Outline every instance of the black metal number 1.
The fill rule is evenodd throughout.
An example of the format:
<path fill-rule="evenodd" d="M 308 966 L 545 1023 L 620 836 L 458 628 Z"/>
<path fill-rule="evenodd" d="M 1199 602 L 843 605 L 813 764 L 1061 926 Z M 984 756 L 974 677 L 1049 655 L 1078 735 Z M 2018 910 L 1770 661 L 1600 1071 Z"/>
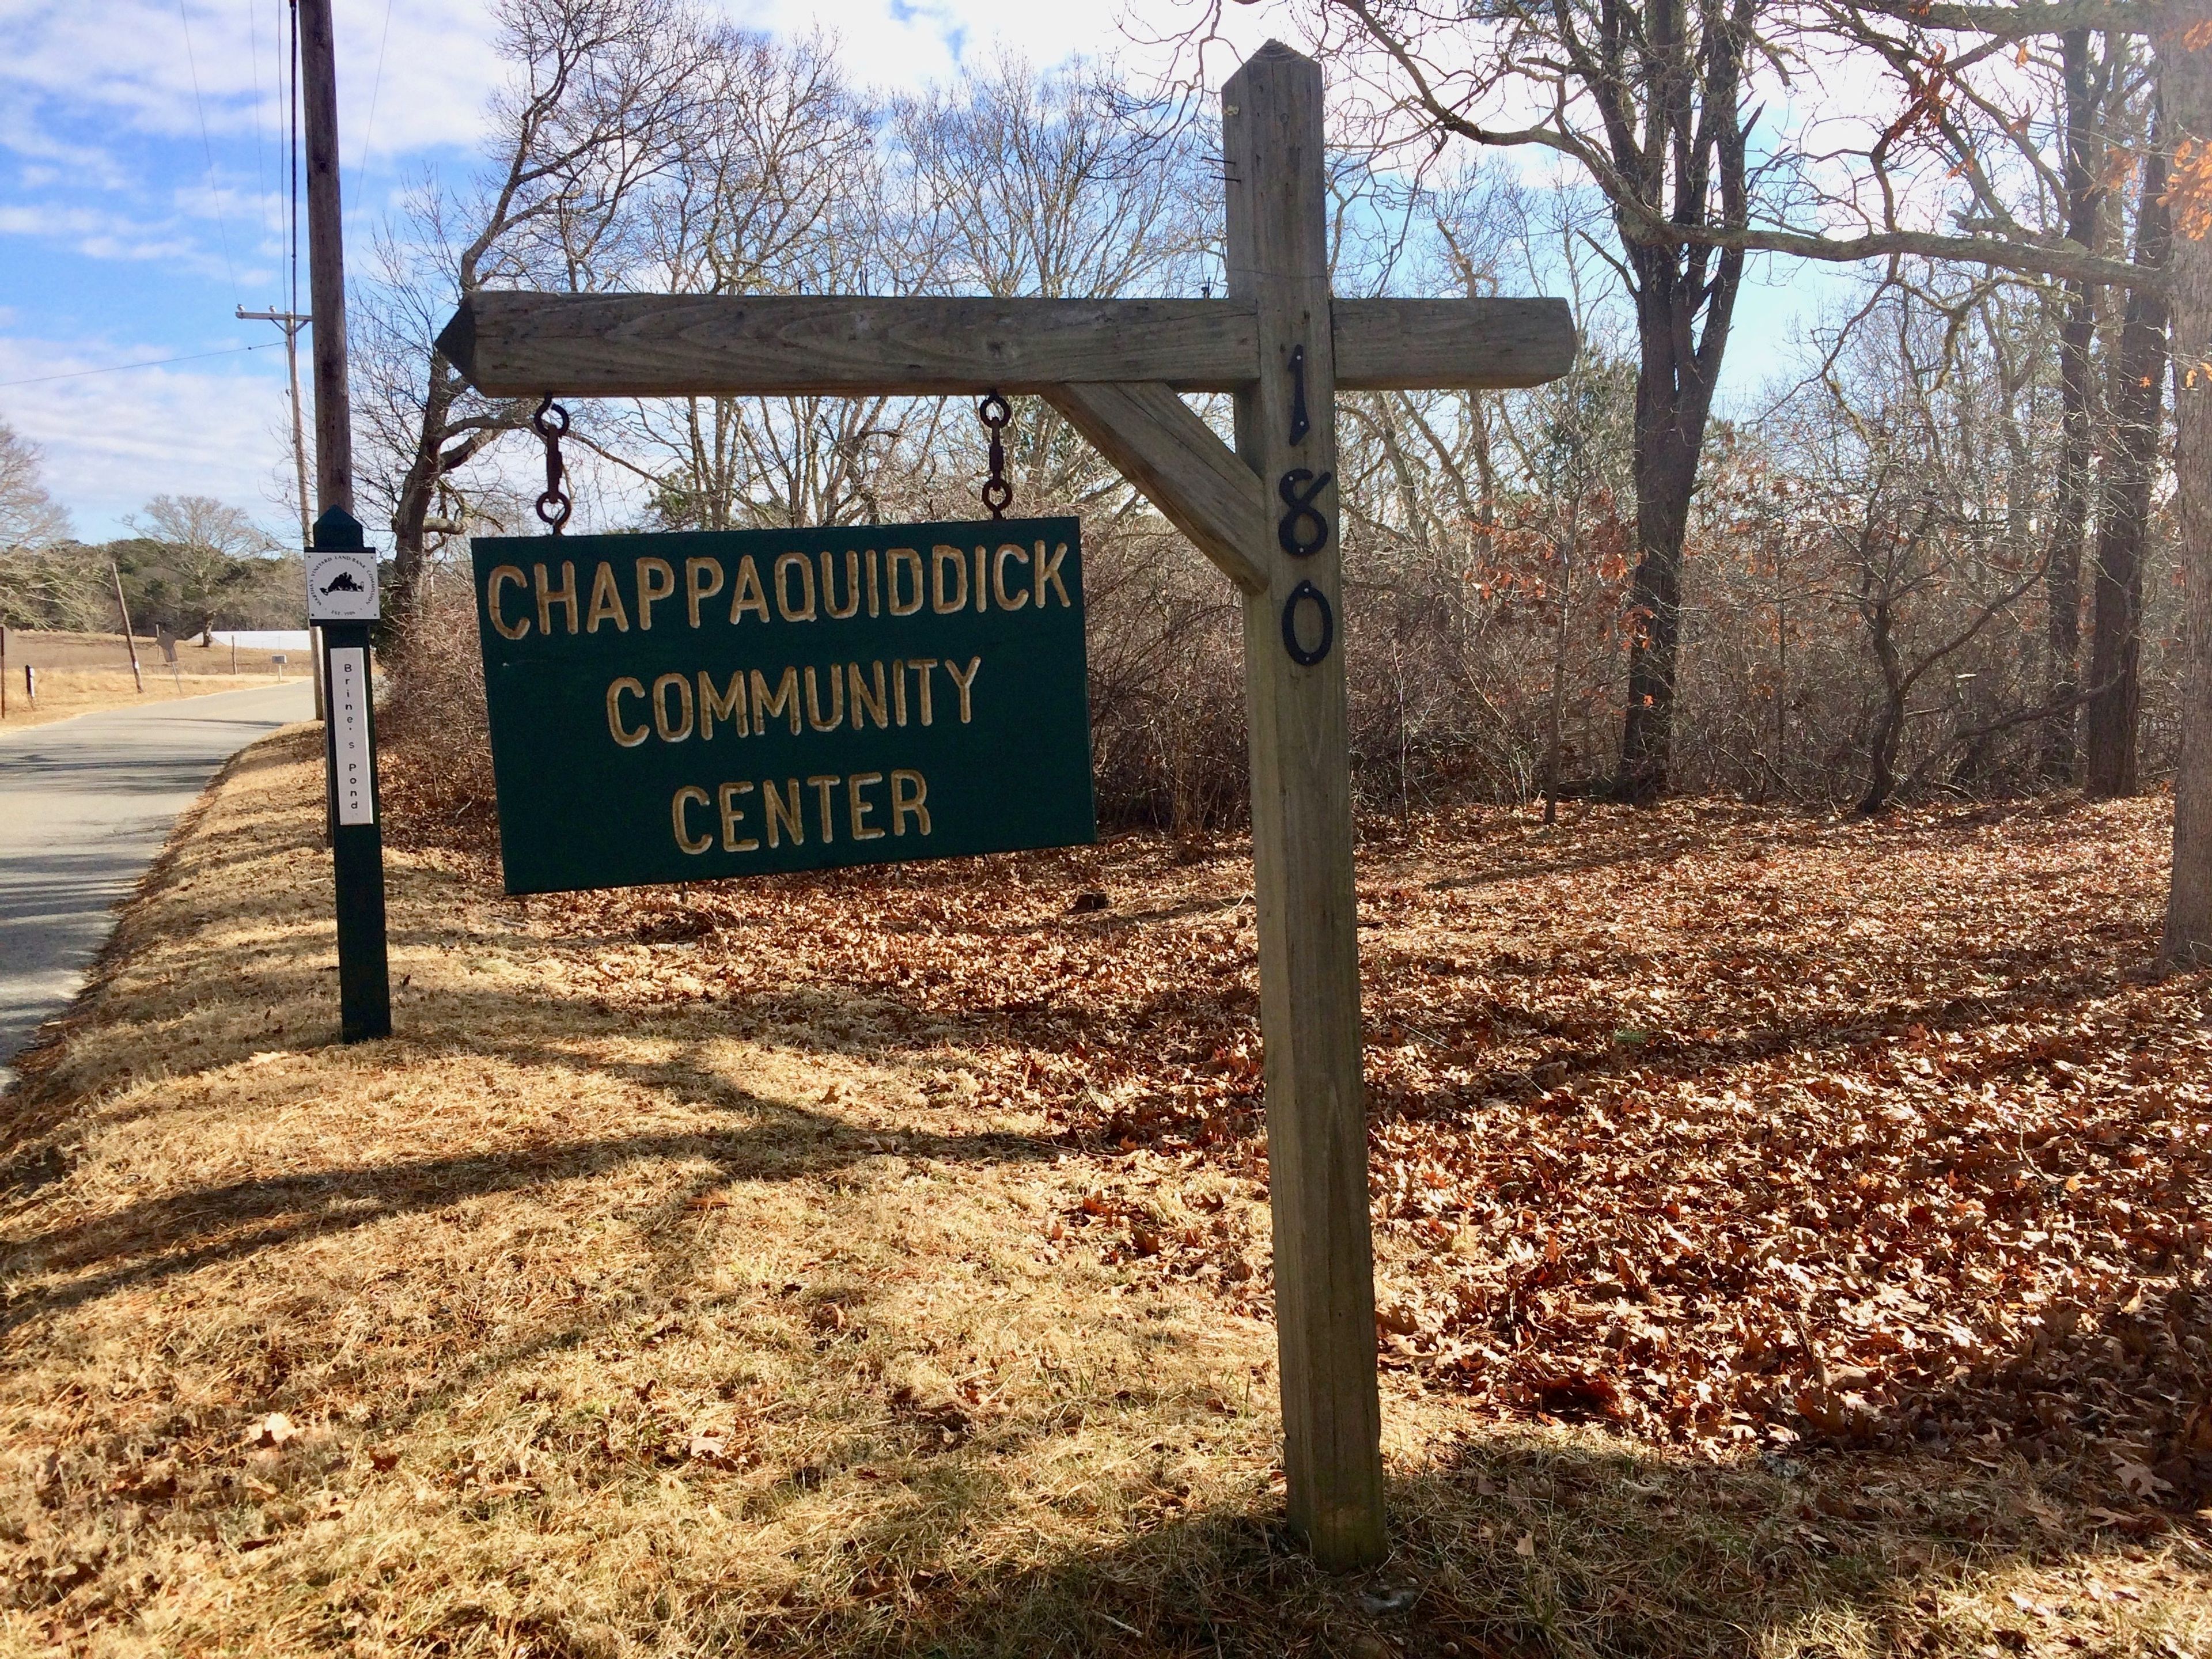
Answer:
<path fill-rule="evenodd" d="M 1304 350 L 1302 344 L 1293 347 L 1288 362 L 1292 380 L 1292 398 L 1288 440 L 1291 444 L 1297 444 L 1304 439 L 1310 428 L 1307 409 L 1304 375 Z"/>

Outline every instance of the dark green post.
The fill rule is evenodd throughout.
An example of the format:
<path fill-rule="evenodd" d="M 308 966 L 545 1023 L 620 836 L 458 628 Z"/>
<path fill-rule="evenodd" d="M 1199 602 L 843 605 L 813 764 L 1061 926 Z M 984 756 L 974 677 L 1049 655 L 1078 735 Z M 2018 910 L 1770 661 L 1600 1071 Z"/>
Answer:
<path fill-rule="evenodd" d="M 379 614 L 376 559 L 365 547 L 362 526 L 349 514 L 334 507 L 316 520 L 307 565 L 309 619 L 322 635 L 325 686 L 327 814 L 334 860 L 342 1041 L 352 1042 L 388 1036 L 391 1031 L 385 892 L 373 708 L 371 629 Z"/>

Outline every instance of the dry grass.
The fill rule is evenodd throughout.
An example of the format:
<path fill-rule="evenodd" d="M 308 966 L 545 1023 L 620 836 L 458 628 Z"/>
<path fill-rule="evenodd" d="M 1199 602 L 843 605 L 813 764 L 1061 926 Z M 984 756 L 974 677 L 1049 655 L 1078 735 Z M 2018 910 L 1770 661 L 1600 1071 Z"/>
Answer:
<path fill-rule="evenodd" d="M 287 735 L 235 762 L 127 917 L 100 986 L 9 1096 L 0 1504 L 7 1556 L 4 1652 L 633 1655 L 677 1653 L 1730 1655 L 2203 1653 L 2212 1635 L 2203 1529 L 2187 1516 L 2148 1525 L 2063 1461 L 2027 1464 L 2000 1444 L 1796 1457 L 1667 1444 L 1601 1425 L 1513 1421 L 1414 1367 L 1385 1376 L 1385 1429 L 1397 1555 L 1356 1582 L 1318 1577 L 1279 1533 L 1271 1329 L 1222 1284 L 1070 1224 L 1104 1210 L 1266 1273 L 1266 1217 L 1249 1139 L 1209 1150 L 1099 1131 L 1129 1104 L 1129 1080 L 1102 1073 L 1096 1099 L 1003 1085 L 1020 1009 L 940 1009 L 932 999 L 988 947 L 1103 972 L 1123 939 L 1060 912 L 1073 881 L 1159 899 L 1131 927 L 1190 934 L 1188 979 L 1148 988 L 1154 1014 L 1189 1004 L 1220 966 L 1201 933 L 1234 925 L 1236 861 L 1170 867 L 1152 842 L 896 877 L 744 889 L 744 905 L 846 893 L 848 913 L 942 959 L 905 992 L 822 970 L 853 942 L 702 933 L 679 899 L 507 902 L 467 853 L 426 847 L 392 859 L 396 1040 L 338 1048 L 313 736 Z M 1002 886 L 1008 926 L 994 936 L 942 921 L 951 886 Z M 1423 859 L 1477 860 L 1465 842 L 1379 857 L 1371 900 Z M 1411 1294 L 1419 1269 L 1386 1228 L 1386 1296 Z M 1556 858 L 1498 886 L 1559 878 Z"/>
<path fill-rule="evenodd" d="M 269 652 L 240 648 L 236 654 L 237 672 L 232 672 L 233 654 L 227 645 L 204 648 L 195 641 L 179 642 L 175 668 L 163 662 L 158 645 L 148 639 L 137 641 L 143 690 L 129 666 L 129 649 L 122 636 L 41 632 L 10 629 L 8 632 L 6 713 L 0 719 L 0 731 L 31 726 L 109 708 L 215 693 L 276 682 L 278 672 Z M 27 665 L 37 670 L 37 702 L 34 708 L 24 695 L 23 669 Z M 298 678 L 305 670 L 306 652 L 296 651 L 283 672 L 286 678 Z"/>

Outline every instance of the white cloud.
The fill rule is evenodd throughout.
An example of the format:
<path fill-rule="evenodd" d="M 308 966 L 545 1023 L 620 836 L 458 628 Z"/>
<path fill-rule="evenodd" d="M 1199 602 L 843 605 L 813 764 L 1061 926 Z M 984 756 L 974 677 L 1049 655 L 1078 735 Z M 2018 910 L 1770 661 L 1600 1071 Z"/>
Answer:
<path fill-rule="evenodd" d="M 175 365 L 51 379 L 132 360 L 174 355 L 173 347 L 133 348 L 111 342 L 47 342 L 0 340 L 0 410 L 10 425 L 44 450 L 47 486 L 71 511 L 79 534 L 93 540 L 128 532 L 122 520 L 157 492 L 208 494 L 239 505 L 275 528 L 288 523 L 271 477 L 271 456 L 288 458 L 289 416 L 282 350 L 272 347 L 243 360 L 255 368 L 241 374 L 228 363 Z"/>
<path fill-rule="evenodd" d="M 906 92 L 951 77 L 964 64 L 980 64 L 1003 45 L 1040 66 L 1057 64 L 1073 55 L 1116 58 L 1135 68 L 1155 70 L 1167 67 L 1170 53 L 1154 42 L 1188 29 L 1198 16 L 1194 7 L 1164 0 L 1123 8 L 1103 0 L 1058 0 L 1054 3 L 981 4 L 981 0 L 722 0 L 724 14 L 745 27 L 794 35 L 818 27 L 841 41 L 840 60 L 853 80 L 880 88 Z M 1227 46 L 1207 53 L 1208 79 L 1216 82 L 1267 36 L 1271 7 L 1233 7 L 1222 20 L 1221 38 Z"/>
<path fill-rule="evenodd" d="M 225 276 L 232 264 L 199 240 L 177 234 L 174 224 L 149 223 L 102 210 L 41 204 L 0 206 L 0 234 L 31 236 L 59 242 L 82 255 L 100 259 L 158 262 L 175 269 L 211 277 Z"/>
<path fill-rule="evenodd" d="M 21 154 L 55 160 L 84 156 L 88 146 L 56 132 L 56 114 L 97 112 L 139 132 L 199 146 L 204 120 L 210 139 L 257 137 L 266 152 L 280 149 L 286 119 L 277 76 L 284 58 L 283 0 L 185 0 L 182 8 L 156 0 L 17 0 L 0 9 L 10 49 L 0 64 L 0 85 L 15 88 L 16 110 L 0 122 L 0 141 Z M 337 0 L 335 17 L 342 138 L 349 166 L 357 162 L 364 142 L 381 155 L 471 142 L 479 129 L 484 90 L 499 72 L 484 7 L 405 0 Z"/>
<path fill-rule="evenodd" d="M 285 118 L 277 81 L 287 0 L 0 0 L 0 233 L 117 264 L 116 291 L 133 332 L 68 338 L 60 298 L 23 301 L 0 319 L 0 412 L 46 450 L 50 486 L 88 538 L 123 533 L 123 519 L 157 492 L 209 494 L 240 504 L 278 529 L 289 523 L 289 429 L 281 346 L 260 326 L 210 338 L 204 295 L 171 304 L 168 272 L 215 283 L 225 313 L 233 289 L 250 306 L 274 297 L 283 254 Z M 485 101 L 502 76 L 488 0 L 336 0 L 341 137 L 357 269 L 366 268 L 366 225 L 425 161 L 465 167 L 482 131 Z M 1007 47 L 1042 65 L 1078 54 L 1119 57 L 1141 73 L 1167 61 L 1145 38 L 1181 30 L 1194 14 L 1176 0 L 1133 0 L 1146 18 L 1129 28 L 1112 3 L 985 5 L 978 0 L 702 0 L 743 26 L 788 34 L 831 33 L 852 79 L 884 90 L 913 91 Z M 1209 52 L 1208 77 L 1216 81 L 1267 34 L 1267 9 L 1236 6 L 1224 21 L 1237 50 Z M 248 343 L 266 347 L 253 356 L 50 380 L 39 378 Z M 619 518 L 615 481 L 601 479 L 594 506 Z M 505 464 L 527 471 L 528 447 L 517 445 Z"/>

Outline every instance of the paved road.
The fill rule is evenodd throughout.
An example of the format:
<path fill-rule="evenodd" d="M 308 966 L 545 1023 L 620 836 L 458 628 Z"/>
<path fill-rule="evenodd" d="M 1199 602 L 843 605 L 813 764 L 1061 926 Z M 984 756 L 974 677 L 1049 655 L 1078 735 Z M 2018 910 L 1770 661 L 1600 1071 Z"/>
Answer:
<path fill-rule="evenodd" d="M 0 1089 L 9 1081 L 8 1062 L 42 1022 L 64 1009 L 82 984 L 85 969 L 112 927 L 112 911 L 159 854 L 176 818 L 229 755 L 267 732 L 313 715 L 312 683 L 301 681 L 93 714 L 0 735 Z"/>

